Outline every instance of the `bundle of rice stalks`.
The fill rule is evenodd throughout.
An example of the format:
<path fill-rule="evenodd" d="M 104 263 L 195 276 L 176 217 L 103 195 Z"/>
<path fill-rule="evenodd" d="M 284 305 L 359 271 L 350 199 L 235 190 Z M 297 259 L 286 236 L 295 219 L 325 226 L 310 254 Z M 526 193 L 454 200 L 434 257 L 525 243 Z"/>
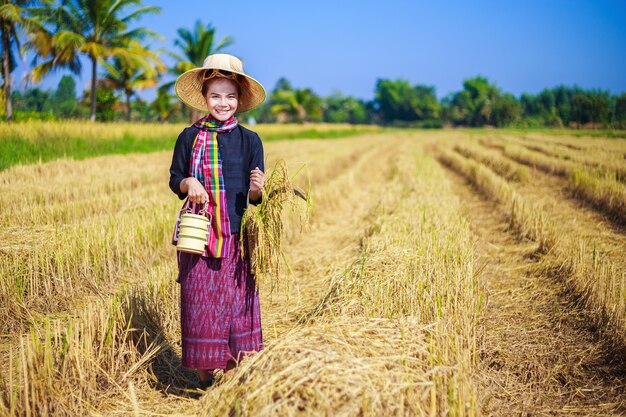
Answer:
<path fill-rule="evenodd" d="M 284 231 L 286 208 L 294 212 L 297 210 L 296 197 L 300 197 L 307 203 L 299 218 L 301 228 L 307 220 L 310 206 L 308 196 L 301 190 L 293 186 L 288 174 L 287 166 L 285 160 L 278 160 L 268 176 L 263 191 L 262 203 L 256 206 L 249 205 L 242 219 L 241 230 L 241 252 L 243 256 L 249 253 L 252 273 L 257 277 L 257 286 L 260 279 L 271 278 L 271 289 L 276 286 L 281 269 L 282 247 L 282 240 Z"/>

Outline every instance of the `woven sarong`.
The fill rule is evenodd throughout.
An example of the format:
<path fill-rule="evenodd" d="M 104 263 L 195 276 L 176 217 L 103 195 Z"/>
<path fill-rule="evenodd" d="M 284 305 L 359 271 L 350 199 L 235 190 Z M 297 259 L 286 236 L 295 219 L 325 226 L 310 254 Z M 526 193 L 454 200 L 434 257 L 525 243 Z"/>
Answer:
<path fill-rule="evenodd" d="M 254 279 L 249 273 L 248 262 L 239 255 L 239 234 L 233 234 L 233 239 L 229 239 L 228 253 L 226 258 L 202 257 L 198 255 L 181 252 L 179 258 L 179 280 L 181 287 L 182 362 L 185 367 L 208 370 L 224 369 L 229 359 L 240 360 L 246 352 L 259 351 L 263 348 L 260 314 L 259 296 Z"/>

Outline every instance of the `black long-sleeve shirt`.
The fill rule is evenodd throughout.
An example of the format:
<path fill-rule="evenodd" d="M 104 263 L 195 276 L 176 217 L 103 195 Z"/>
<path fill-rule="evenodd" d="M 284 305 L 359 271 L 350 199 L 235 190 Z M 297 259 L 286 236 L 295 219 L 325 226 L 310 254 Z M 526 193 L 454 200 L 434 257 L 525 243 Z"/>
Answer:
<path fill-rule="evenodd" d="M 222 165 L 222 170 L 226 195 L 227 206 L 232 234 L 239 232 L 241 225 L 241 220 L 247 204 L 247 195 L 249 188 L 249 182 L 250 172 L 256 167 L 264 172 L 264 159 L 262 142 L 256 133 L 240 125 L 230 132 L 217 134 L 217 138 Z M 185 178 L 190 177 L 190 162 L 193 142 L 199 132 L 199 128 L 191 126 L 184 129 L 179 136 L 175 144 L 170 171 L 169 187 L 181 200 L 186 198 L 187 194 L 180 191 L 180 182 Z"/>

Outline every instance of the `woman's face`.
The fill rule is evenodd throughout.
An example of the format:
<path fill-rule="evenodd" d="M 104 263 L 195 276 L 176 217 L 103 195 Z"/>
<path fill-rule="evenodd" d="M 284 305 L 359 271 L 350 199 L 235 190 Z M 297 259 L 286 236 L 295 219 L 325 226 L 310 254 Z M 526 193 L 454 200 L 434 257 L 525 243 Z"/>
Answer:
<path fill-rule="evenodd" d="M 208 105 L 209 113 L 219 121 L 225 121 L 235 114 L 238 104 L 238 94 L 236 85 L 232 80 L 224 78 L 215 78 L 210 82 L 205 99 Z"/>

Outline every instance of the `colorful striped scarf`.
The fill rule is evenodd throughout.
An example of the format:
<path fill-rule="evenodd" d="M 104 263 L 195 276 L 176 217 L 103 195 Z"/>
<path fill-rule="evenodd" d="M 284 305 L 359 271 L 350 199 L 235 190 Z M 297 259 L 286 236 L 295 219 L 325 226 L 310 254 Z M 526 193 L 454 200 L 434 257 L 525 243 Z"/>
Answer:
<path fill-rule="evenodd" d="M 211 229 L 207 241 L 208 254 L 204 255 L 216 258 L 228 257 L 227 249 L 230 243 L 231 235 L 230 224 L 227 207 L 226 195 L 222 170 L 222 163 L 217 140 L 217 133 L 230 132 L 238 125 L 237 120 L 233 117 L 223 122 L 219 121 L 209 114 L 197 121 L 194 125 L 200 129 L 194 141 L 190 167 L 190 174 L 199 180 L 209 194 L 208 213 L 211 217 Z"/>

